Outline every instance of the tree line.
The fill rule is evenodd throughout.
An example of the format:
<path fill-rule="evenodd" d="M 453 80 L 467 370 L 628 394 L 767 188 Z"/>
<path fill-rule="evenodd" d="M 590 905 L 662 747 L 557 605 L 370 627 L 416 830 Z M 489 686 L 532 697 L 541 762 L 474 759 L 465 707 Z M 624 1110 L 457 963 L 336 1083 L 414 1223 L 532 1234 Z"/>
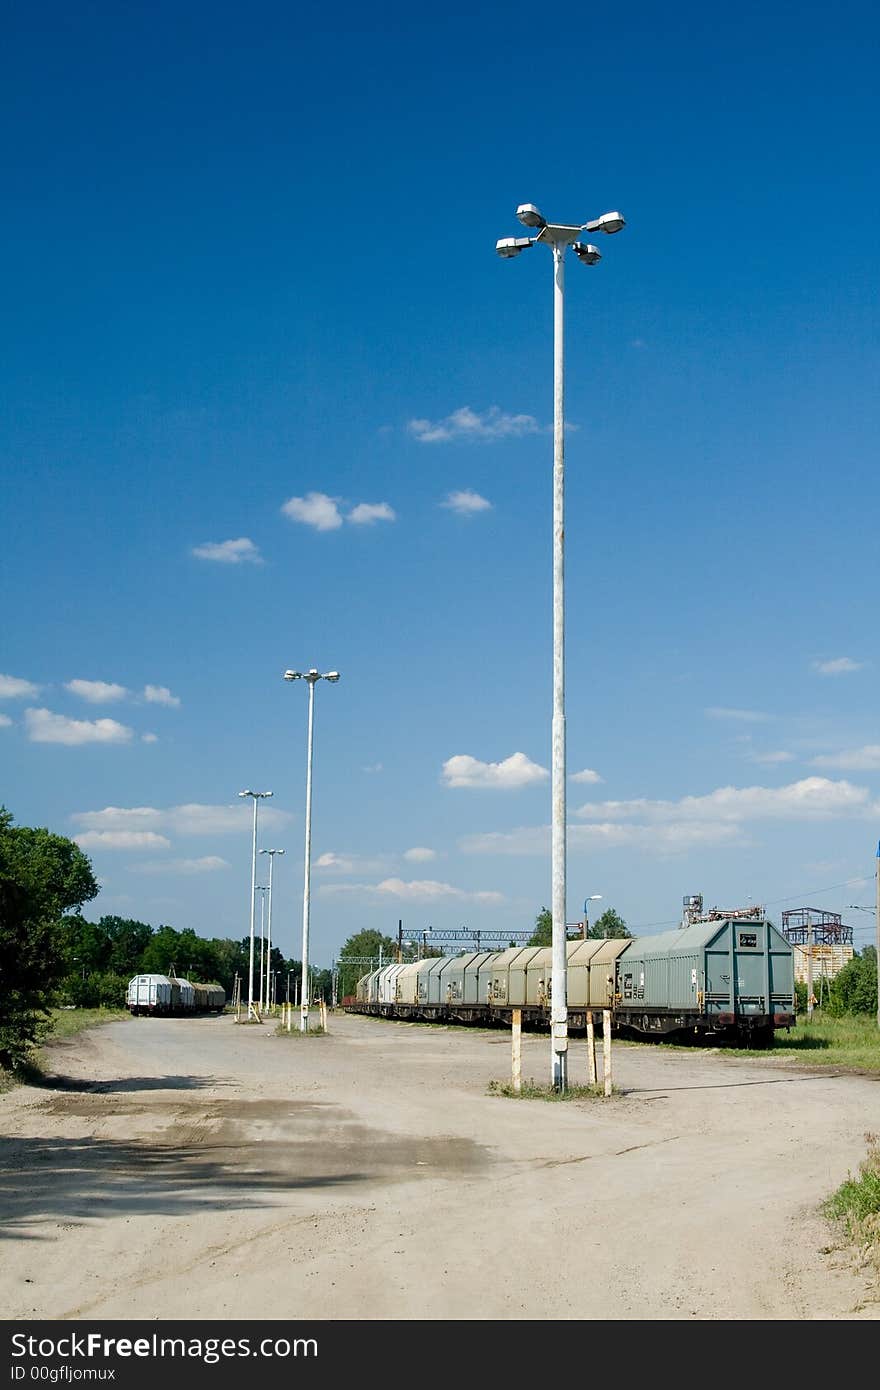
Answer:
<path fill-rule="evenodd" d="M 57 1006 L 124 1007 L 127 983 L 135 974 L 176 972 L 196 982 L 220 984 L 230 999 L 237 974 L 241 982 L 243 998 L 248 994 L 250 938 L 203 938 L 191 930 L 108 915 L 90 923 L 81 911 L 100 892 L 89 859 L 73 841 L 44 829 L 15 825 L 10 811 L 0 806 L 0 1066 L 8 1069 L 21 1063 L 51 1025 L 51 1010 Z M 278 947 L 272 947 L 270 969 L 277 972 L 277 997 L 285 997 L 289 975 L 291 999 L 301 980 L 301 962 L 284 957 Z M 315 991 L 329 997 L 330 971 L 313 975 Z M 259 942 L 255 945 L 255 990 L 258 994 Z"/>

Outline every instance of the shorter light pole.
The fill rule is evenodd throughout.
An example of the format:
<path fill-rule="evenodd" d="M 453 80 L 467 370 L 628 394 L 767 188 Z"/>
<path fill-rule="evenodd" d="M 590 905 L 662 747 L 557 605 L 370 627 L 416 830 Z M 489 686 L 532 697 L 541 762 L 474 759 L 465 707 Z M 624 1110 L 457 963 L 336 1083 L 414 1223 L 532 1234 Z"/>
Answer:
<path fill-rule="evenodd" d="M 273 797 L 273 792 L 258 792 L 247 789 L 237 793 L 241 797 L 253 797 L 253 808 L 252 871 L 251 879 L 250 912 L 249 986 L 248 1009 L 248 1021 L 255 1016 L 254 1001 L 254 936 L 255 914 L 256 878 L 257 828 L 258 800 Z"/>
<path fill-rule="evenodd" d="M 586 939 L 589 925 L 588 920 L 588 904 L 592 901 L 597 901 L 602 899 L 602 895 L 597 895 L 593 894 L 586 898 L 584 904 L 584 939 Z"/>
<path fill-rule="evenodd" d="M 261 896 L 260 925 L 260 965 L 259 1006 L 261 1010 L 264 1006 L 264 964 L 265 960 L 264 943 L 264 917 L 265 899 L 268 887 L 257 885 L 256 890 Z"/>
<path fill-rule="evenodd" d="M 268 917 L 267 930 L 268 934 L 267 971 L 271 962 L 272 936 L 272 914 L 274 858 L 276 854 L 285 854 L 284 849 L 260 849 L 260 854 L 269 854 Z"/>

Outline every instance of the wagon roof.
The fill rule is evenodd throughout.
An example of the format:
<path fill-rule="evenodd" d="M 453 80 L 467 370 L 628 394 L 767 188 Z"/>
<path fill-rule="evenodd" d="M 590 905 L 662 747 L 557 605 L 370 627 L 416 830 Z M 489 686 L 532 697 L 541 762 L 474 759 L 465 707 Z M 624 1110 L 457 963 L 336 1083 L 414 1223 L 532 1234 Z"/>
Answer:
<path fill-rule="evenodd" d="M 678 929 L 640 938 L 633 942 L 634 952 L 640 955 L 652 955 L 669 953 L 680 954 L 691 954 L 707 946 L 732 923 L 740 929 L 763 929 L 766 919 L 724 918 L 708 922 L 700 922 L 683 929 Z"/>

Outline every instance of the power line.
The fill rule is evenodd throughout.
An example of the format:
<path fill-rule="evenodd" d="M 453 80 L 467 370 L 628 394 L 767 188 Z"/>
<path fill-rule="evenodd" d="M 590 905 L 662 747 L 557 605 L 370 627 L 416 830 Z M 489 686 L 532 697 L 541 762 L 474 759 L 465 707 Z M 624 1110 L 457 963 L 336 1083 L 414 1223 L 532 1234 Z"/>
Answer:
<path fill-rule="evenodd" d="M 871 877 L 867 876 L 852 878 L 840 883 L 821 889 L 804 892 L 773 900 L 766 900 L 764 905 L 769 906 L 788 901 L 816 896 L 857 883 L 872 881 Z"/>

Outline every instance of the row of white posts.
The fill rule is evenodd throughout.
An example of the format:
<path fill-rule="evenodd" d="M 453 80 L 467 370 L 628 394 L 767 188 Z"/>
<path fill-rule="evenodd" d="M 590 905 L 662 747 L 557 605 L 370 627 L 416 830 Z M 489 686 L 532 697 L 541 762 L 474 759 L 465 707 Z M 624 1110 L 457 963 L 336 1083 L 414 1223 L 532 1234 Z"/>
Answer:
<path fill-rule="evenodd" d="M 512 1086 L 515 1094 L 520 1094 L 522 1086 L 521 1046 L 522 1028 L 522 1008 L 513 1008 L 512 1013 Z M 603 1028 L 603 1065 L 604 1095 L 610 1098 L 612 1091 L 611 1010 L 602 1010 Z M 587 1020 L 587 1047 L 588 1081 L 591 1086 L 597 1084 L 597 1067 L 593 1011 L 588 1011 L 586 1016 Z"/>

